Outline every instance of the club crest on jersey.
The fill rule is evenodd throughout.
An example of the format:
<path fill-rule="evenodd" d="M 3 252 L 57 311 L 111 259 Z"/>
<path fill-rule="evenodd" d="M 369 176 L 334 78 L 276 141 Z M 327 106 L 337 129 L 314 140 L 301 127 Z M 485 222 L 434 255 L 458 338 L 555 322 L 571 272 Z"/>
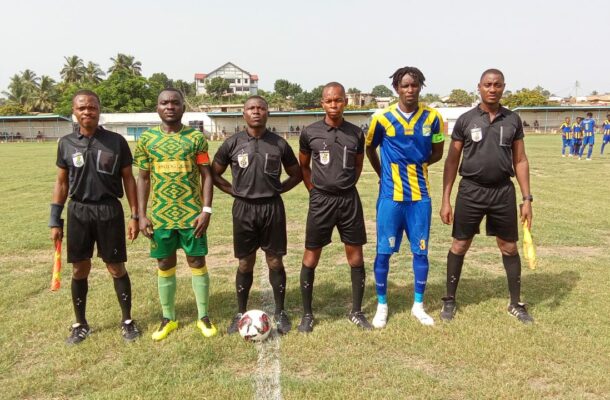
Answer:
<path fill-rule="evenodd" d="M 247 153 L 243 153 L 238 155 L 238 165 L 242 168 L 247 168 L 249 164 L 249 160 L 248 155 Z"/>
<path fill-rule="evenodd" d="M 396 239 L 393 235 L 392 237 L 389 237 L 388 240 L 390 248 L 394 249 L 393 248 L 395 247 Z"/>
<path fill-rule="evenodd" d="M 73 165 L 78 168 L 82 167 L 84 164 L 84 158 L 82 153 L 81 152 L 77 152 L 72 155 L 72 157 Z"/>
<path fill-rule="evenodd" d="M 330 160 L 330 151 L 326 150 L 323 150 L 319 152 L 320 159 L 320 163 L 323 165 L 325 165 L 329 164 Z"/>
<path fill-rule="evenodd" d="M 478 142 L 482 140 L 482 129 L 477 127 L 470 129 L 471 135 L 471 137 L 474 142 Z"/>
<path fill-rule="evenodd" d="M 422 135 L 426 137 L 431 135 L 431 125 L 424 125 L 422 129 Z"/>

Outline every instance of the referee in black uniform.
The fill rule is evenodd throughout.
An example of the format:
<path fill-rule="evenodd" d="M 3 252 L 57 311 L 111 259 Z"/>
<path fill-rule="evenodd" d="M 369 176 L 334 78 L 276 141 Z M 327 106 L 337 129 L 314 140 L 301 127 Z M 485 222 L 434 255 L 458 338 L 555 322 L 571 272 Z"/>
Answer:
<path fill-rule="evenodd" d="M 365 273 L 362 247 L 366 242 L 366 233 L 362 206 L 356 185 L 362 171 L 364 155 L 364 135 L 361 129 L 345 120 L 342 115 L 347 102 L 344 86 L 337 82 L 331 82 L 323 87 L 321 104 L 326 114 L 324 119 L 305 127 L 300 136 L 300 147 L 299 158 L 304 183 L 310 193 L 309 206 L 306 228 L 305 249 L 300 276 L 300 282 L 303 305 L 303 316 L 298 331 L 306 333 L 313 331 L 314 319 L 312 308 L 313 287 L 316 267 L 319 261 L 323 247 L 331 243 L 332 229 L 336 226 L 344 244 L 347 260 L 351 270 L 352 294 L 352 309 L 348 317 L 351 322 L 364 329 L 370 330 L 372 327 L 361 310 L 365 284 Z"/>
<path fill-rule="evenodd" d="M 273 289 L 275 304 L 275 320 L 278 332 L 284 334 L 291 330 L 291 323 L 284 309 L 284 301 L 286 289 L 286 274 L 282 259 L 287 251 L 287 239 L 285 209 L 280 194 L 289 191 L 301 181 L 302 177 L 298 162 L 291 147 L 284 139 L 266 129 L 268 114 L 268 104 L 265 99 L 259 96 L 250 96 L 245 103 L 243 115 L 247 126 L 246 130 L 235 134 L 224 142 L 215 155 L 212 168 L 214 183 L 220 190 L 234 197 L 232 212 L 233 218 L 233 237 L 235 257 L 239 259 L 239 266 L 236 273 L 236 288 L 238 311 L 228 329 L 229 334 L 237 332 L 237 324 L 243 313 L 247 311 L 248 296 L 253 280 L 253 271 L 256 260 L 256 250 L 261 247 L 264 252 L 269 269 L 269 281 Z M 229 165 L 231 167 L 232 184 L 221 176 Z M 280 181 L 282 164 L 288 176 L 287 180 Z"/>
<path fill-rule="evenodd" d="M 445 224 L 453 223 L 453 242 L 447 258 L 447 293 L 443 300 L 441 319 L 448 321 L 454 317 L 456 310 L 455 296 L 465 255 L 471 245 L 474 235 L 479 233 L 480 222 L 485 215 L 487 235 L 496 237 L 507 276 L 510 299 L 507 312 L 524 324 L 533 323 L 533 319 L 528 313 L 524 304 L 520 302 L 521 263 L 517 248 L 518 230 L 515 189 L 510 177 L 516 176 L 522 194 L 521 221 L 531 227 L 533 198 L 530 191 L 529 164 L 525 153 L 523 128 L 521 117 L 499 104 L 506 84 L 503 73 L 496 69 L 489 69 L 482 74 L 478 87 L 482 101 L 478 106 L 459 117 L 452 133 L 452 139 L 443 174 L 443 193 L 440 217 Z M 450 201 L 451 190 L 456 177 L 461 154 L 462 161 L 459 172 L 462 177 L 459 185 L 454 216 Z"/>
<path fill-rule="evenodd" d="M 53 193 L 50 222 L 52 241 L 58 241 L 63 237 L 63 222 L 61 216 L 66 200 L 70 197 L 67 214 L 67 261 L 73 265 L 71 291 L 76 321 L 67 340 L 68 344 L 78 344 L 92 332 L 85 317 L 89 275 L 94 244 L 97 244 L 97 251 L 114 280 L 114 285 L 122 313 L 122 334 L 125 340 L 135 340 L 140 334 L 131 316 L 131 283 L 125 267 L 126 258 L 125 227 L 123 209 L 120 200 L 125 191 L 132 215 L 128 227 L 128 238 L 133 241 L 138 235 L 136 183 L 132 174 L 132 156 L 126 140 L 120 135 L 98 126 L 100 111 L 99 97 L 92 91 L 80 90 L 73 96 L 72 111 L 79 124 L 79 129 L 59 140 L 56 163 L 58 171 Z"/>

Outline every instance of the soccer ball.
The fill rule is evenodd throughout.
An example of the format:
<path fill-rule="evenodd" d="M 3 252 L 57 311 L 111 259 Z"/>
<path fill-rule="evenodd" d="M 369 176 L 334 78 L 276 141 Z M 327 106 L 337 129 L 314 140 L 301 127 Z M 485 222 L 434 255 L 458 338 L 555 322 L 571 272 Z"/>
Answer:
<path fill-rule="evenodd" d="M 260 342 L 265 340 L 269 335 L 271 331 L 271 322 L 268 314 L 260 310 L 248 310 L 238 322 L 238 329 L 241 336 L 247 341 L 251 341 Z"/>

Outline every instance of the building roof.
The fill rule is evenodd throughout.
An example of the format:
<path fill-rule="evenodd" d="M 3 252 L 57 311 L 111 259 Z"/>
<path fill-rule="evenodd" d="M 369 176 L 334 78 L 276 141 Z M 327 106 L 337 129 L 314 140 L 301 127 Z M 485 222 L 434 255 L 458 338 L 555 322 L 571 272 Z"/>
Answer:
<path fill-rule="evenodd" d="M 209 74 L 201 73 L 196 73 L 195 75 L 195 79 L 197 80 L 201 80 L 205 79 L 208 75 Z"/>
<path fill-rule="evenodd" d="M 56 114 L 38 114 L 36 115 L 30 115 L 8 116 L 0 116 L 0 121 L 29 121 L 27 120 L 36 121 L 56 121 L 60 120 L 70 122 L 71 118 Z"/>
<path fill-rule="evenodd" d="M 300 110 L 298 111 L 271 111 L 270 114 L 272 116 L 305 116 L 310 115 L 321 116 L 325 115 L 325 112 L 321 110 L 311 111 Z M 212 118 L 235 117 L 239 117 L 243 116 L 243 112 L 208 112 L 207 115 Z M 344 111 L 344 115 L 371 115 L 377 110 L 347 110 L 349 111 Z"/>
<path fill-rule="evenodd" d="M 231 65 L 243 72 L 249 75 L 251 80 L 256 81 L 258 81 L 258 75 L 254 74 L 252 74 L 249 72 L 239 67 L 235 64 L 231 62 L 228 62 L 210 72 L 206 74 L 202 73 L 196 73 L 195 75 L 195 79 L 204 79 L 208 76 L 221 69 L 228 65 Z"/>

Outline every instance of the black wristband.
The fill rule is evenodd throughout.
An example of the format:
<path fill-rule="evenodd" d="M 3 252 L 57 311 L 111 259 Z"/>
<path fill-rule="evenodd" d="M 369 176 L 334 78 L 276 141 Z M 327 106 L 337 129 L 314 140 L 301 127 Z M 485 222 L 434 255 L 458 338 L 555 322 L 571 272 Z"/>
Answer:
<path fill-rule="evenodd" d="M 58 227 L 63 229 L 64 224 L 64 220 L 61 217 L 62 212 L 64 208 L 64 205 L 53 203 L 51 205 L 51 209 L 49 222 L 48 226 L 51 227 Z"/>

